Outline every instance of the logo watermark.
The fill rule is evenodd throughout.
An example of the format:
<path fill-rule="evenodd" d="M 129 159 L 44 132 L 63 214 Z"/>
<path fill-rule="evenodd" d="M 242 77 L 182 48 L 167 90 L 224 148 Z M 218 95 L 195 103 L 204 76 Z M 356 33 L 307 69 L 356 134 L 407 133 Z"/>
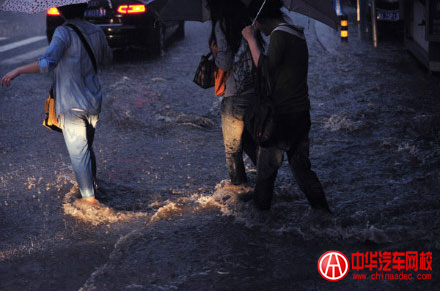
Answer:
<path fill-rule="evenodd" d="M 338 281 L 347 276 L 351 265 L 351 269 L 355 272 L 352 277 L 353 280 L 432 280 L 431 273 L 426 273 L 432 270 L 432 252 L 420 252 L 416 251 L 398 252 L 364 252 L 366 253 L 356 252 L 351 254 L 351 264 L 344 254 L 338 251 L 328 251 L 321 256 L 318 261 L 318 271 L 323 278 L 329 281 Z M 361 271 L 370 271 L 370 274 L 362 273 L 358 273 Z"/>
<path fill-rule="evenodd" d="M 341 280 L 348 274 L 349 268 L 349 263 L 347 257 L 342 253 L 338 251 L 328 251 L 322 255 L 318 261 L 318 270 L 323 278 L 329 281 L 337 281 Z"/>

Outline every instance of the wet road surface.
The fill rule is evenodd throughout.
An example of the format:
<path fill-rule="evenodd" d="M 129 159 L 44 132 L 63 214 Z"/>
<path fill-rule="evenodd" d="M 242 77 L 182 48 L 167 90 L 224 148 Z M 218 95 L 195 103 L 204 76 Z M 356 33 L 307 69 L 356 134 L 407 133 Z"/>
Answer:
<path fill-rule="evenodd" d="M 219 117 L 219 101 L 210 90 L 202 90 L 191 81 L 201 55 L 208 53 L 207 40 L 210 29 L 209 24 L 186 23 L 186 37 L 167 48 L 165 57 L 155 58 L 139 50 L 118 51 L 114 66 L 102 70 L 101 78 L 106 95 L 94 145 L 98 163 L 98 177 L 101 183 L 100 199 L 107 208 L 93 211 L 79 207 L 76 202 L 78 195 L 62 136 L 42 128 L 43 103 L 51 81 L 46 76 L 20 76 L 11 89 L 0 89 L 0 268 L 0 290 L 211 290 L 310 290 L 374 289 L 433 290 L 439 285 L 440 213 L 439 190 L 440 119 L 439 78 L 426 73 L 398 42 L 385 42 L 375 51 L 369 42 L 359 42 L 353 29 L 349 42 L 339 46 L 336 54 L 319 41 L 315 24 L 301 17 L 295 17 L 295 22 L 306 27 L 310 53 L 309 85 L 312 107 L 311 162 L 322 182 L 334 215 L 330 218 L 312 212 L 285 164 L 279 172 L 273 206 L 270 212 L 259 213 L 250 203 L 239 203 L 228 185 Z M 433 272 L 414 272 L 432 274 L 432 280 L 353 280 L 353 270 L 340 283 L 328 282 L 319 275 L 316 268 L 319 257 L 328 250 L 340 250 L 351 260 L 352 252 L 433 252 Z M 16 34 L 1 34 L 0 47 L 8 44 L 44 34 L 44 16 L 36 16 L 35 32 L 18 27 Z M 0 53 L 0 62 L 16 57 L 17 49 L 23 49 L 23 55 L 44 45 L 44 40 Z M 27 60 L 18 58 L 16 63 L 0 63 L 0 75 Z M 246 161 L 251 185 L 255 180 L 255 169 Z M 358 273 L 372 274 L 367 268 Z"/>

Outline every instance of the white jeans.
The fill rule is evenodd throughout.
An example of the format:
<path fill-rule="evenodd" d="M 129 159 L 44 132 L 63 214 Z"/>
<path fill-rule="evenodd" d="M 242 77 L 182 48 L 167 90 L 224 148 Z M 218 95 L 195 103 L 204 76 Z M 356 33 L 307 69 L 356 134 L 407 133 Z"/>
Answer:
<path fill-rule="evenodd" d="M 60 121 L 63 132 L 64 139 L 68 150 L 81 194 L 83 198 L 90 198 L 95 196 L 94 189 L 94 182 L 96 175 L 96 159 L 92 148 L 95 130 L 98 120 L 98 115 L 91 115 L 84 111 L 71 110 L 60 115 Z"/>

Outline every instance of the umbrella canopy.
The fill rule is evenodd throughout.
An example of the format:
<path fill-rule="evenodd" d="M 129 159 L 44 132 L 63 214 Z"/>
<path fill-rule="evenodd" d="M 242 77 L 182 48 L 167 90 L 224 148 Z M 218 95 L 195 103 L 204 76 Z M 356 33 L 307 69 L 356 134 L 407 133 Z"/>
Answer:
<path fill-rule="evenodd" d="M 19 12 L 29 13 L 30 14 L 42 12 L 52 7 L 56 7 L 73 4 L 86 3 L 89 1 L 85 0 L 6 0 L 2 7 L 0 9 L 4 11 Z"/>
<path fill-rule="evenodd" d="M 322 22 L 335 29 L 338 29 L 338 19 L 333 6 L 333 0 L 283 0 L 284 5 L 288 10 L 296 12 L 312 18 L 318 21 Z M 163 20 L 177 20 L 200 21 L 206 21 L 210 19 L 210 14 L 206 4 L 206 0 L 168 0 L 168 1 L 161 13 Z M 242 0 L 243 3 L 248 4 L 252 1 L 250 0 Z"/>
<path fill-rule="evenodd" d="M 339 21 L 334 8 L 333 4 L 333 0 L 283 0 L 285 6 L 288 10 L 296 12 L 312 18 L 321 22 L 337 30 Z"/>

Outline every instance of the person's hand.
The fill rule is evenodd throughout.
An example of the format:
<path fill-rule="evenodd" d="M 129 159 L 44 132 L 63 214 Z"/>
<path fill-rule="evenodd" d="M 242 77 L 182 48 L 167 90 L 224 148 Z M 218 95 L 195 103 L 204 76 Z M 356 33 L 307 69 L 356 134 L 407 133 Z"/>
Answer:
<path fill-rule="evenodd" d="M 2 86 L 10 87 L 11 81 L 15 79 L 19 74 L 16 69 L 4 75 L 0 82 Z"/>
<path fill-rule="evenodd" d="M 251 25 L 248 26 L 247 26 L 242 30 L 242 34 L 244 38 L 248 41 L 255 39 L 256 31 L 255 27 Z"/>

